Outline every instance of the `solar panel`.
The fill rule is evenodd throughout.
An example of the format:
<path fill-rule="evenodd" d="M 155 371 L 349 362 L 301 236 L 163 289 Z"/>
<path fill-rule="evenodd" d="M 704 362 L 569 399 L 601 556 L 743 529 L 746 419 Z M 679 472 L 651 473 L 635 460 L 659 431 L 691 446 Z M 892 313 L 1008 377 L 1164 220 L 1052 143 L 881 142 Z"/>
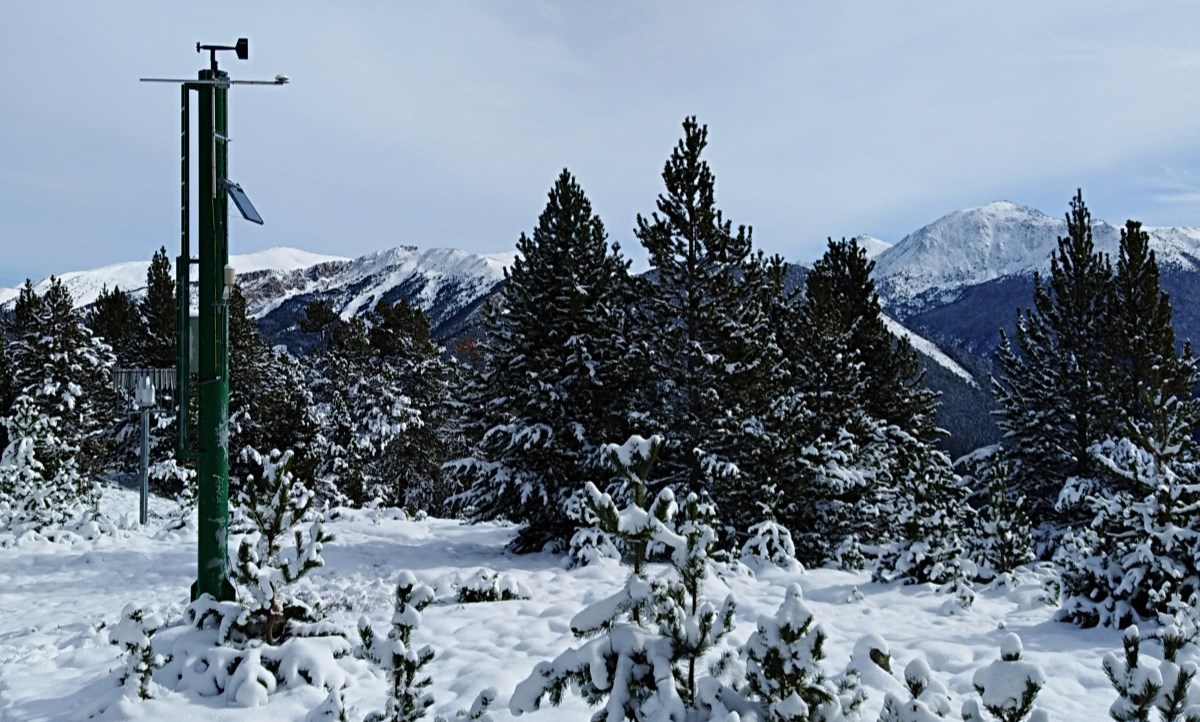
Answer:
<path fill-rule="evenodd" d="M 244 218 L 251 222 L 262 225 L 263 220 L 242 188 L 236 183 L 227 179 L 223 179 L 222 183 L 225 187 L 230 197 Z"/>

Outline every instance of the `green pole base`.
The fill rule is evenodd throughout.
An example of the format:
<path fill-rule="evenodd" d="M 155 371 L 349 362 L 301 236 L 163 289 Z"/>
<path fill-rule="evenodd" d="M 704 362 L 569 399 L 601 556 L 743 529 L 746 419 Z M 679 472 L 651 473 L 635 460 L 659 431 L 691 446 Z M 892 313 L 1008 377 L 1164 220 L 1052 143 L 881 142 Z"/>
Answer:
<path fill-rule="evenodd" d="M 222 589 L 218 601 L 236 601 L 236 590 L 227 579 L 222 581 Z M 201 594 L 198 580 L 191 585 L 190 595 L 191 601 L 195 601 Z"/>

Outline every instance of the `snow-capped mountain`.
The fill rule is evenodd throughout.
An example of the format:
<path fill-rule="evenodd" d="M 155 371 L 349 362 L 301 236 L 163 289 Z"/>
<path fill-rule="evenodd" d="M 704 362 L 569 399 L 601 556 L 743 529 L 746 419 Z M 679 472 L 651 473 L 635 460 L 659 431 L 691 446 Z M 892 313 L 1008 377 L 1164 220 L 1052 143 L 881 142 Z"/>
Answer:
<path fill-rule="evenodd" d="M 892 311 L 902 318 L 932 307 L 948 304 L 960 298 L 965 288 L 1002 278 L 1048 271 L 1052 252 L 1057 248 L 1057 238 L 1067 233 L 1065 218 L 1053 218 L 1038 210 L 1005 201 L 996 201 L 980 207 L 953 212 L 914 232 L 877 256 L 875 278 L 882 297 Z M 1200 228 L 1152 228 L 1146 227 L 1161 267 L 1190 271 L 1200 270 Z M 1119 245 L 1120 229 L 1106 221 L 1093 219 L 1093 238 L 1097 248 L 1115 259 Z"/>
<path fill-rule="evenodd" d="M 94 303 L 105 287 L 112 289 L 118 287 L 137 296 L 144 291 L 149 260 L 114 264 L 90 270 L 66 272 L 58 276 L 71 295 L 77 307 L 85 307 Z M 285 274 L 323 264 L 349 262 L 345 257 L 318 254 L 293 248 L 280 247 L 247 254 L 230 256 L 230 263 L 240 275 L 268 273 Z M 0 288 L 0 307 L 4 307 L 16 298 L 20 288 Z M 45 278 L 34 284 L 34 290 L 41 295 L 49 288 L 50 278 Z"/>
<path fill-rule="evenodd" d="M 854 238 L 859 247 L 865 249 L 867 258 L 875 258 L 893 246 L 893 244 L 869 235 L 861 235 Z"/>

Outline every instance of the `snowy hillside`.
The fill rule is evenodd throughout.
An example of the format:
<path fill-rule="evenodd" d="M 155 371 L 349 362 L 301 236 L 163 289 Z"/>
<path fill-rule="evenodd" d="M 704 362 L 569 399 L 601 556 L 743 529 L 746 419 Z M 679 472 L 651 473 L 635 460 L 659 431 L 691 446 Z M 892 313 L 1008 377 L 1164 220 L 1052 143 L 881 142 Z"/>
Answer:
<path fill-rule="evenodd" d="M 135 494 L 108 488 L 101 510 L 125 520 L 125 531 L 91 541 L 78 538 L 58 543 L 31 540 L 0 550 L 0 720 L 30 722 L 56 720 L 302 721 L 327 693 L 304 684 L 281 686 L 266 697 L 266 707 L 244 707 L 229 694 L 200 686 L 176 692 L 157 687 L 150 701 L 125 696 L 116 681 L 123 657 L 109 641 L 126 603 L 178 617 L 195 574 L 195 532 L 167 531 L 162 523 L 175 502 L 154 497 L 150 524 L 144 530 L 128 520 L 136 508 Z M 530 675 L 535 665 L 581 643 L 570 633 L 570 621 L 584 606 L 619 591 L 629 569 L 611 562 L 566 571 L 562 557 L 546 554 L 514 556 L 503 551 L 513 527 L 432 519 L 408 521 L 387 510 L 344 510 L 328 525 L 336 538 L 324 548 L 325 565 L 304 583 L 304 590 L 320 598 L 337 625 L 353 629 L 363 616 L 378 630 L 387 630 L 397 575 L 408 570 L 437 594 L 412 639 L 419 645 L 430 645 L 435 656 L 425 669 L 432 677 L 433 713 L 450 716 L 469 705 L 479 691 L 491 685 L 499 692 L 492 711 L 496 722 L 514 719 L 507 707 L 518 683 Z M 903 670 L 914 659 L 924 659 L 950 694 L 954 720 L 964 701 L 977 697 L 971 687 L 974 672 L 997 659 L 1004 636 L 1013 631 L 1025 640 L 1025 659 L 1044 669 L 1048 682 L 1036 701 L 1055 720 L 1102 721 L 1116 696 L 1101 671 L 1103 655 L 1120 649 L 1120 632 L 1110 629 L 1083 630 L 1051 620 L 1056 607 L 1044 603 L 1044 585 L 1057 580 L 1050 566 L 1036 565 L 1017 572 L 1015 585 L 985 587 L 966 611 L 928 585 L 874 584 L 867 573 L 735 566 L 715 567 L 705 592 L 713 600 L 732 593 L 737 601 L 734 630 L 715 652 L 734 652 L 751 636 L 761 615 L 775 615 L 788 584 L 799 583 L 806 602 L 827 635 L 825 670 L 838 675 L 848 667 L 852 649 L 868 635 L 878 635 L 891 650 L 890 674 L 873 665 L 863 673 L 863 720 L 877 720 L 886 692 L 900 693 Z M 319 669 L 324 678 L 346 678 L 345 699 L 362 714 L 383 708 L 387 686 L 380 672 L 347 654 L 336 669 Z M 529 599 L 466 605 L 455 600 L 455 588 L 482 567 L 495 570 L 528 592 Z M 521 719 L 570 722 L 589 719 L 591 712 L 578 696 L 568 692 L 561 707 L 549 706 Z M 1157 655 L 1158 645 L 1147 640 L 1142 649 Z M 651 576 L 664 573 L 662 566 L 652 565 Z M 202 669 L 184 670 L 199 680 Z"/>
<path fill-rule="evenodd" d="M 906 339 L 913 347 L 918 352 L 947 370 L 971 386 L 977 387 L 978 383 L 968 371 L 944 353 L 931 341 L 920 336 L 886 314 L 883 314 L 882 319 L 889 332 L 897 337 Z"/>
<path fill-rule="evenodd" d="M 340 314 L 347 317 L 368 311 L 381 300 L 394 303 L 402 299 L 423 310 L 430 317 L 432 334 L 441 339 L 453 336 L 471 323 L 471 315 L 494 291 L 504 278 L 504 270 L 517 257 L 515 252 L 481 255 L 453 249 L 423 249 L 405 246 L 374 253 L 346 262 L 320 265 L 287 273 L 246 274 L 241 281 L 250 314 L 257 319 L 265 334 L 276 342 L 294 346 L 304 345 L 296 326 L 305 306 L 312 301 L 324 301 Z"/>
<path fill-rule="evenodd" d="M 892 244 L 869 235 L 861 235 L 854 238 L 860 248 L 865 249 L 867 258 L 875 258 L 885 251 L 892 247 Z"/>
<path fill-rule="evenodd" d="M 138 291 L 144 288 L 150 261 L 146 260 L 121 263 L 90 270 L 66 272 L 58 276 L 72 296 L 77 307 L 87 306 L 94 302 L 104 287 L 112 288 L 119 287 L 126 291 Z M 241 274 L 271 270 L 285 273 L 325 263 L 347 261 L 342 257 L 317 254 L 293 248 L 280 247 L 243 255 L 230 256 L 230 264 Z M 0 289 L 0 307 L 15 298 L 20 289 Z M 49 286 L 49 278 L 34 283 L 35 290 L 41 295 Z"/>
<path fill-rule="evenodd" d="M 1057 248 L 1057 238 L 1066 234 L 1065 218 L 1054 218 L 1040 211 L 1006 201 L 997 201 L 980 207 L 953 212 L 912 233 L 878 256 L 875 277 L 882 298 L 904 315 L 929 306 L 954 302 L 963 288 L 1000 278 L 1048 271 L 1051 253 Z M 1200 270 L 1200 228 L 1147 228 L 1160 265 L 1184 271 Z M 1104 221 L 1093 219 L 1093 236 L 1097 248 L 1115 258 L 1119 244 L 1120 228 Z"/>

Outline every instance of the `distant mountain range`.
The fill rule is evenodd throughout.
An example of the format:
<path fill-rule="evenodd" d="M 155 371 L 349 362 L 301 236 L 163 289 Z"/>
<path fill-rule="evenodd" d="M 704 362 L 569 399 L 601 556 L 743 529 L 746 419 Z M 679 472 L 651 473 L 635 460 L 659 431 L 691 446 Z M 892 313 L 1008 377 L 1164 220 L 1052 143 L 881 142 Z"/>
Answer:
<path fill-rule="evenodd" d="M 1004 200 L 949 214 L 891 244 L 866 235 L 856 239 L 877 262 L 874 276 L 892 332 L 910 339 L 925 363 L 927 383 L 944 394 L 941 424 L 953 433 L 946 446 L 956 454 L 994 440 L 997 433 L 988 413 L 992 404 L 988 375 L 1000 328 L 1012 328 L 1018 308 L 1030 306 L 1034 272 L 1048 273 L 1051 253 L 1066 230 L 1066 221 Z M 478 310 L 499 288 L 516 252 L 481 255 L 458 250 L 399 247 L 352 259 L 281 248 L 231 258 L 251 312 L 268 340 L 303 354 L 315 339 L 299 331 L 298 321 L 307 303 L 321 299 L 345 316 L 365 312 L 381 300 L 393 302 L 403 299 L 423 309 L 430 317 L 433 336 L 449 344 L 465 334 L 477 333 Z M 1148 228 L 1165 289 L 1172 295 L 1178 337 L 1200 339 L 1200 228 Z M 147 262 L 132 262 L 60 276 L 80 306 L 92 304 L 105 284 L 138 293 L 143 291 Z M 1094 219 L 1093 232 L 1096 247 L 1116 258 L 1120 228 Z M 17 289 L 0 289 L 0 309 L 11 305 Z M 808 269 L 798 265 L 790 276 L 799 284 Z"/>

